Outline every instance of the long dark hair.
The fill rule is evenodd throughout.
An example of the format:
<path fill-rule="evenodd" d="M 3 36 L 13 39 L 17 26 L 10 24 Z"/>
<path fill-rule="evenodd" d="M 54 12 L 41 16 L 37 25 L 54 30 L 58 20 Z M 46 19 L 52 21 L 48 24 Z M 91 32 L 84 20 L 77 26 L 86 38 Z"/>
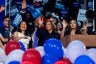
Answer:
<path fill-rule="evenodd" d="M 75 34 L 81 34 L 80 30 L 80 26 L 79 28 L 77 21 L 75 19 L 71 19 L 71 21 L 70 20 L 69 24 L 65 32 L 65 35 L 70 35 L 71 29 L 72 31 L 70 24 L 72 20 L 73 21 L 75 21 L 77 27 L 76 28 Z"/>
<path fill-rule="evenodd" d="M 61 27 L 60 29 L 62 32 L 63 26 L 63 24 L 61 22 L 58 22 L 56 28 L 56 32 L 58 29 L 57 30 L 58 27 L 58 23 L 60 23 Z"/>
<path fill-rule="evenodd" d="M 20 32 L 21 32 L 20 26 L 22 22 L 25 22 L 27 26 L 27 30 L 26 28 L 25 33 L 24 35 L 28 36 L 29 34 L 28 30 L 29 32 L 28 27 L 28 23 L 24 20 L 22 20 L 18 26 L 18 27 L 17 31 Z"/>

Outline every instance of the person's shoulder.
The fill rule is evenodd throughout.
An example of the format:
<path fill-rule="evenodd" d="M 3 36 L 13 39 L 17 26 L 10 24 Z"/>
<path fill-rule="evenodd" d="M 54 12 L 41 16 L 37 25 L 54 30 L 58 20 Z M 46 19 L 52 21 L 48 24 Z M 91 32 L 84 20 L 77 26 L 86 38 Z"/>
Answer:
<path fill-rule="evenodd" d="M 4 27 L 0 26 L 0 29 L 6 29 Z"/>
<path fill-rule="evenodd" d="M 5 30 L 5 28 L 4 27 L 0 27 L 0 32 L 4 32 Z"/>
<path fill-rule="evenodd" d="M 53 35 L 58 39 L 60 39 L 60 34 L 56 32 L 53 32 Z"/>
<path fill-rule="evenodd" d="M 59 35 L 61 35 L 57 32 L 54 32 L 54 34 Z"/>
<path fill-rule="evenodd" d="M 15 31 L 14 34 L 18 34 L 18 31 Z"/>

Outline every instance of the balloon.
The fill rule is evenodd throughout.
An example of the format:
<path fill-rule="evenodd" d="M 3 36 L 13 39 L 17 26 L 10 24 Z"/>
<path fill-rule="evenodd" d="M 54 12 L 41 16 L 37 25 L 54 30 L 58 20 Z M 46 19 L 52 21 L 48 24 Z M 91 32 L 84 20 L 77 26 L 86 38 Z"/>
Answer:
<path fill-rule="evenodd" d="M 12 51 L 16 49 L 21 49 L 20 44 L 16 41 L 12 40 L 12 41 L 7 42 L 5 48 L 5 52 L 7 56 L 11 51 Z"/>
<path fill-rule="evenodd" d="M 65 8 L 65 6 L 59 2 L 56 2 L 55 7 L 56 8 L 62 10 L 60 9 Z"/>
<path fill-rule="evenodd" d="M 42 58 L 45 54 L 44 47 L 43 46 L 39 46 L 35 48 L 40 54 Z"/>
<path fill-rule="evenodd" d="M 17 50 L 14 50 L 8 54 L 5 64 L 7 64 L 12 61 L 16 61 L 21 62 L 22 61 L 22 57 L 24 53 L 24 51 L 19 49 L 15 49 Z"/>
<path fill-rule="evenodd" d="M 20 64 L 34 64 L 28 61 L 25 61 Z"/>
<path fill-rule="evenodd" d="M 6 55 L 3 49 L 1 47 L 0 49 L 0 62 L 4 63 L 6 59 L 7 56 Z"/>
<path fill-rule="evenodd" d="M 43 56 L 42 60 L 42 64 L 52 64 L 57 61 L 60 60 L 54 56 L 50 54 L 47 54 Z"/>
<path fill-rule="evenodd" d="M 88 50 L 87 49 L 87 54 L 96 64 L 96 48 L 92 48 Z"/>
<path fill-rule="evenodd" d="M 5 64 L 2 62 L 0 62 L 0 64 Z"/>
<path fill-rule="evenodd" d="M 66 64 L 66 63 L 62 61 L 58 61 L 53 64 Z"/>
<path fill-rule="evenodd" d="M 67 52 L 69 60 L 70 60 L 73 64 L 77 57 L 79 57 L 80 55 L 84 55 L 86 52 L 86 48 L 84 44 L 82 44 L 84 43 L 78 40 L 75 40 L 71 42 L 70 43 L 67 48 Z"/>
<path fill-rule="evenodd" d="M 34 11 L 32 13 L 33 18 L 38 18 L 41 14 L 39 10 L 38 9 L 34 9 Z"/>
<path fill-rule="evenodd" d="M 89 57 L 85 55 L 83 55 L 79 56 L 75 61 L 74 64 L 95 64 L 95 62 Z"/>
<path fill-rule="evenodd" d="M 79 2 L 74 2 L 73 5 L 74 8 L 79 8 L 80 6 Z"/>
<path fill-rule="evenodd" d="M 65 59 L 62 59 L 54 63 L 55 64 L 72 64 L 68 58 L 63 58 Z"/>
<path fill-rule="evenodd" d="M 20 62 L 18 61 L 11 61 L 11 62 L 7 64 L 20 64 Z"/>
<path fill-rule="evenodd" d="M 35 49 L 34 48 L 26 50 L 24 54 L 23 55 L 22 62 L 26 61 L 30 62 L 34 64 L 41 64 L 41 58 L 40 53 Z"/>
<path fill-rule="evenodd" d="M 19 43 L 21 47 L 21 48 L 24 52 L 26 49 L 23 43 L 19 41 Z"/>
<path fill-rule="evenodd" d="M 45 53 L 54 55 L 55 56 L 60 59 L 61 58 L 63 58 L 63 54 L 62 45 L 60 41 L 54 38 L 51 38 L 47 40 L 44 45 L 44 49 Z"/>
<path fill-rule="evenodd" d="M 64 52 L 63 58 L 68 58 L 67 49 L 68 48 L 64 48 L 62 45 L 63 54 Z"/>

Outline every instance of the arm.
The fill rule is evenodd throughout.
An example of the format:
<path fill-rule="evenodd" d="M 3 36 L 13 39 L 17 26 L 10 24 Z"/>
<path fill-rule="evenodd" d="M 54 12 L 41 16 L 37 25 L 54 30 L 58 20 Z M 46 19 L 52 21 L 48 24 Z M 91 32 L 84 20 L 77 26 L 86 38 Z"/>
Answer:
<path fill-rule="evenodd" d="M 22 5 L 21 13 L 23 14 L 27 11 L 25 10 L 27 6 L 26 4 L 26 0 L 23 0 Z"/>
<path fill-rule="evenodd" d="M 44 23 L 42 15 L 41 17 L 40 15 L 37 19 L 37 23 L 39 24 L 38 27 L 41 28 L 45 25 L 42 24 Z"/>
<path fill-rule="evenodd" d="M 2 5 L 0 9 L 0 12 L 3 12 L 5 9 L 5 5 Z"/>
<path fill-rule="evenodd" d="M 0 33 L 0 40 L 3 42 L 7 42 L 8 40 L 8 38 L 4 38 Z"/>
<path fill-rule="evenodd" d="M 14 40 L 19 40 L 23 37 L 18 37 L 18 32 L 15 32 L 13 35 Z"/>
<path fill-rule="evenodd" d="M 1 41 L 0 42 L 0 47 L 4 50 L 5 50 L 3 45 Z"/>
<path fill-rule="evenodd" d="M 83 26 L 81 29 L 82 34 L 85 34 L 86 36 L 87 32 L 87 25 L 84 21 Z"/>
<path fill-rule="evenodd" d="M 2 42 L 7 42 L 9 40 L 7 38 L 1 37 L 0 38 Z"/>
<path fill-rule="evenodd" d="M 61 32 L 60 36 L 61 40 L 64 36 L 64 33 L 67 26 L 67 22 L 64 20 L 62 21 L 63 27 L 63 28 Z"/>
<path fill-rule="evenodd" d="M 43 24 L 43 19 L 40 18 L 42 17 L 38 17 L 37 20 L 38 25 L 37 32 L 36 33 L 37 37 L 42 37 L 43 33 L 44 33 L 44 29 L 42 28 Z"/>
<path fill-rule="evenodd" d="M 26 0 L 23 0 L 22 5 L 22 9 L 26 9 Z"/>
<path fill-rule="evenodd" d="M 38 38 L 41 38 L 42 37 L 44 33 L 44 29 L 38 27 L 37 30 L 36 34 Z"/>
<path fill-rule="evenodd" d="M 18 37 L 18 32 L 15 32 L 13 36 L 13 39 L 18 40 L 23 39 L 21 38 L 26 39 L 28 38 L 28 36 L 24 36 Z"/>

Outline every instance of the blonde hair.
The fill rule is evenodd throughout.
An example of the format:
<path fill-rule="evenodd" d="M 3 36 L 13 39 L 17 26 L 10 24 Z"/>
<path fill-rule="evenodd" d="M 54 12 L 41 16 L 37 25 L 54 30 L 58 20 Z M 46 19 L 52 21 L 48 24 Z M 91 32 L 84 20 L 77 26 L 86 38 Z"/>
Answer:
<path fill-rule="evenodd" d="M 51 23 L 53 30 L 53 31 L 56 30 L 56 26 L 52 20 L 47 20 L 46 23 L 49 22 Z"/>

